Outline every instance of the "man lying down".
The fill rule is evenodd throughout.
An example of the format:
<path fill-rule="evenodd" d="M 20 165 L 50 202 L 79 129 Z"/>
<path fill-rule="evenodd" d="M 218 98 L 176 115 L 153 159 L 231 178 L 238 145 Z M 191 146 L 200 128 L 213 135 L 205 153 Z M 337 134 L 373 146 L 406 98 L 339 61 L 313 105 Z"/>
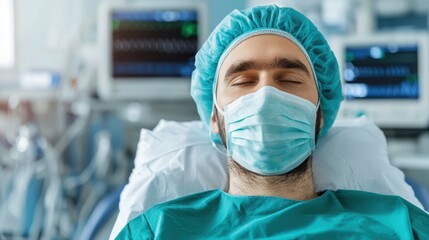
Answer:
<path fill-rule="evenodd" d="M 316 192 L 313 184 L 312 165 L 312 156 L 317 140 L 322 141 L 335 119 L 342 97 L 339 69 L 334 55 L 323 36 L 306 17 L 290 8 L 280 8 L 276 6 L 264 6 L 241 11 L 233 11 L 215 29 L 196 56 L 196 67 L 192 79 L 192 95 L 197 104 L 202 121 L 207 124 L 214 141 L 221 141 L 226 148 L 229 159 L 229 187 L 228 191 L 216 190 L 198 193 L 157 205 L 133 220 L 119 234 L 116 239 L 270 239 L 429 239 L 429 215 L 400 197 L 383 195 L 360 191 L 343 190 Z"/>

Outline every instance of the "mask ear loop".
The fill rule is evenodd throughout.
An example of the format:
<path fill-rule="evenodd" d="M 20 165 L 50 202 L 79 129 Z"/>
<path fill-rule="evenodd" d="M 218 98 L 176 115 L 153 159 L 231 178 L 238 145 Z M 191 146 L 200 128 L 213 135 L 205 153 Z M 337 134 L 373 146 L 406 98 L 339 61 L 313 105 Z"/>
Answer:
<path fill-rule="evenodd" d="M 219 143 L 214 143 L 216 142 L 212 141 L 212 145 L 216 150 L 218 152 L 222 155 L 229 158 L 230 157 L 228 153 L 227 155 L 227 150 L 224 145 Z"/>
<path fill-rule="evenodd" d="M 212 141 L 212 146 L 221 154 L 229 158 L 229 154 L 227 154 L 227 149 L 224 145 L 220 143 L 216 143 L 213 139 L 213 137 L 212 137 L 214 134 L 212 131 L 211 126 L 210 129 L 210 133 L 211 137 Z M 217 80 L 215 80 L 214 87 L 215 87 L 215 91 L 213 93 L 213 103 L 214 103 L 212 108 L 213 109 L 216 108 L 219 113 L 223 116 L 224 116 L 224 112 L 220 107 L 217 102 L 216 94 L 217 88 Z M 212 117 L 213 119 L 214 112 L 212 109 Z M 219 135 L 219 133 L 216 134 Z M 217 79 L 216 77 L 215 79 Z M 222 139 L 221 140 L 222 142 Z"/>
<path fill-rule="evenodd" d="M 210 129 L 211 141 L 212 145 L 216 150 L 217 151 L 221 154 L 228 157 L 230 156 L 227 154 L 227 150 L 225 146 L 221 143 L 218 143 L 213 140 L 214 133 L 212 133 L 211 127 Z M 216 107 L 219 112 L 219 108 L 216 106 L 213 107 Z M 212 118 L 214 113 L 215 112 L 212 112 Z M 220 141 L 224 141 L 221 139 L 220 137 Z M 219 133 L 216 134 L 219 136 Z M 223 111 L 221 114 L 223 115 Z"/>

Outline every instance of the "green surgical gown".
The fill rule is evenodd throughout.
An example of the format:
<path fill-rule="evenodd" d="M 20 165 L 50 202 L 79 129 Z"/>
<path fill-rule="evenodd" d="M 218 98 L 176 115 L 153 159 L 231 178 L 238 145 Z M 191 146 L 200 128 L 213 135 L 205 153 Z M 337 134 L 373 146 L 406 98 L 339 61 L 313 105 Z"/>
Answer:
<path fill-rule="evenodd" d="M 297 201 L 278 197 L 258 196 L 242 196 L 232 195 L 219 190 L 214 190 L 183 197 L 155 206 L 143 214 L 132 220 L 119 234 L 116 239 L 429 239 L 429 214 L 409 203 L 400 197 L 383 195 L 359 191 L 342 190 L 334 191 L 327 191 L 315 199 L 304 201 Z"/>

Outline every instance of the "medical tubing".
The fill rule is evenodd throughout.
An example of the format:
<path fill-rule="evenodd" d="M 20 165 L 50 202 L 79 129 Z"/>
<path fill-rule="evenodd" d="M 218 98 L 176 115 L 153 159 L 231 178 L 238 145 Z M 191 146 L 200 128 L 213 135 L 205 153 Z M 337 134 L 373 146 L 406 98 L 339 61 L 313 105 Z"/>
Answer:
<path fill-rule="evenodd" d="M 84 169 L 80 175 L 66 178 L 64 182 L 64 186 L 69 189 L 74 188 L 83 184 L 89 181 L 91 177 L 97 172 L 98 167 L 100 167 L 101 171 L 98 171 L 102 177 L 107 174 L 107 169 L 109 166 L 109 157 L 111 148 L 110 143 L 110 135 L 106 135 L 102 131 L 97 137 L 98 141 L 98 145 L 97 150 L 93 158 L 90 162 L 88 167 Z"/>
<path fill-rule="evenodd" d="M 86 124 L 88 120 L 90 111 L 89 111 L 84 114 L 78 117 L 68 129 L 63 136 L 54 147 L 57 156 L 60 156 L 73 139 L 84 129 Z"/>
<path fill-rule="evenodd" d="M 94 161 L 91 161 L 87 167 L 82 171 L 82 173 L 77 176 L 75 176 L 69 177 L 64 180 L 64 186 L 66 189 L 70 189 L 75 188 L 89 181 L 92 175 L 95 173 L 96 169 L 96 165 Z"/>
<path fill-rule="evenodd" d="M 5 182 L 6 182 L 5 178 L 6 178 L 4 173 L 5 171 L 3 169 L 4 165 L 3 164 L 3 159 L 4 155 L 0 155 L 0 206 L 1 206 L 3 201 L 5 198 L 5 196 L 3 196 L 3 192 L 5 188 Z M 4 152 L 7 150 L 0 145 L 0 149 L 3 153 Z M 2 229 L 1 226 L 1 221 L 0 224 L 0 229 Z"/>
<path fill-rule="evenodd" d="M 44 222 L 44 215 L 43 217 L 44 211 L 44 204 L 43 197 L 46 196 L 46 192 L 47 186 L 44 186 L 42 192 L 39 197 L 37 201 L 36 210 L 35 216 L 33 218 L 33 222 L 32 222 L 30 231 L 28 239 L 30 240 L 35 239 L 35 240 L 39 239 L 40 231 L 43 230 Z"/>
<path fill-rule="evenodd" d="M 2 158 L 0 158 L 0 208 L 2 207 L 3 199 L 3 185 L 5 181 L 3 178 L 4 178 L 3 169 Z M 6 240 L 3 234 L 1 229 L 4 227 L 2 227 L 2 223 L 0 220 L 0 240 Z"/>
<path fill-rule="evenodd" d="M 105 130 L 98 133 L 96 137 L 98 143 L 95 155 L 90 162 L 89 165 L 79 176 L 67 178 L 64 182 L 64 186 L 67 188 L 74 188 L 85 183 L 89 181 L 93 175 L 97 175 L 97 179 L 105 179 L 108 173 L 108 169 L 110 165 L 109 157 L 111 152 L 111 137 L 107 130 Z M 83 223 L 85 222 L 85 218 L 89 216 L 96 202 L 104 190 L 100 191 L 99 187 L 95 187 L 95 191 L 90 191 L 90 195 L 84 200 L 80 208 L 80 211 L 77 217 L 77 223 L 78 227 L 75 231 L 75 238 L 79 239 L 81 232 L 83 228 Z M 100 180 L 97 184 L 100 185 Z M 103 187 L 104 185 L 100 186 Z"/>
<path fill-rule="evenodd" d="M 229 157 L 227 153 L 226 149 L 223 145 L 216 143 L 212 141 L 212 143 L 211 141 L 212 145 L 216 151 L 223 155 L 227 157 Z"/>
<path fill-rule="evenodd" d="M 96 153 L 93 161 L 95 161 L 96 167 L 96 171 L 95 173 L 99 179 L 103 179 L 108 173 L 109 169 L 111 165 L 110 156 L 112 151 L 111 140 L 111 136 L 108 130 L 103 130 L 96 134 L 97 144 L 98 142 L 98 144 Z"/>
<path fill-rule="evenodd" d="M 90 110 L 87 110 L 82 114 L 78 116 L 57 143 L 53 148 L 54 154 L 59 157 L 71 142 L 74 139 L 83 131 L 89 118 Z M 95 170 L 93 165 L 91 161 L 90 165 L 78 176 L 85 178 L 83 180 L 79 180 L 75 183 L 73 182 L 77 180 L 68 180 L 68 177 L 64 181 L 64 186 L 67 188 L 72 188 L 80 185 L 88 180 Z"/>
<path fill-rule="evenodd" d="M 40 145 L 44 151 L 44 159 L 46 163 L 48 172 L 48 186 L 46 190 L 45 200 L 44 203 L 45 203 L 46 215 L 43 234 L 43 239 L 53 239 L 55 236 L 55 230 L 59 223 L 58 219 L 60 215 L 57 211 L 57 206 L 61 199 L 61 190 L 62 192 L 61 183 L 61 179 L 59 165 L 59 159 L 56 154 L 54 149 L 50 145 L 44 138 L 40 138 Z"/>

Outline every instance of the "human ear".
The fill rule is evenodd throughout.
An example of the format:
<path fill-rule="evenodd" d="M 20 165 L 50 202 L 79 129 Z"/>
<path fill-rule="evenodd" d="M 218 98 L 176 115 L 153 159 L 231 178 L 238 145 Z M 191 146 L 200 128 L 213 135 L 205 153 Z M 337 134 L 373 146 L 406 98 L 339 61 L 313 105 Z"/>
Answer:
<path fill-rule="evenodd" d="M 210 124 L 211 129 L 212 133 L 218 134 L 219 132 L 218 124 L 216 114 L 217 114 L 215 110 L 212 111 L 212 112 Z"/>

